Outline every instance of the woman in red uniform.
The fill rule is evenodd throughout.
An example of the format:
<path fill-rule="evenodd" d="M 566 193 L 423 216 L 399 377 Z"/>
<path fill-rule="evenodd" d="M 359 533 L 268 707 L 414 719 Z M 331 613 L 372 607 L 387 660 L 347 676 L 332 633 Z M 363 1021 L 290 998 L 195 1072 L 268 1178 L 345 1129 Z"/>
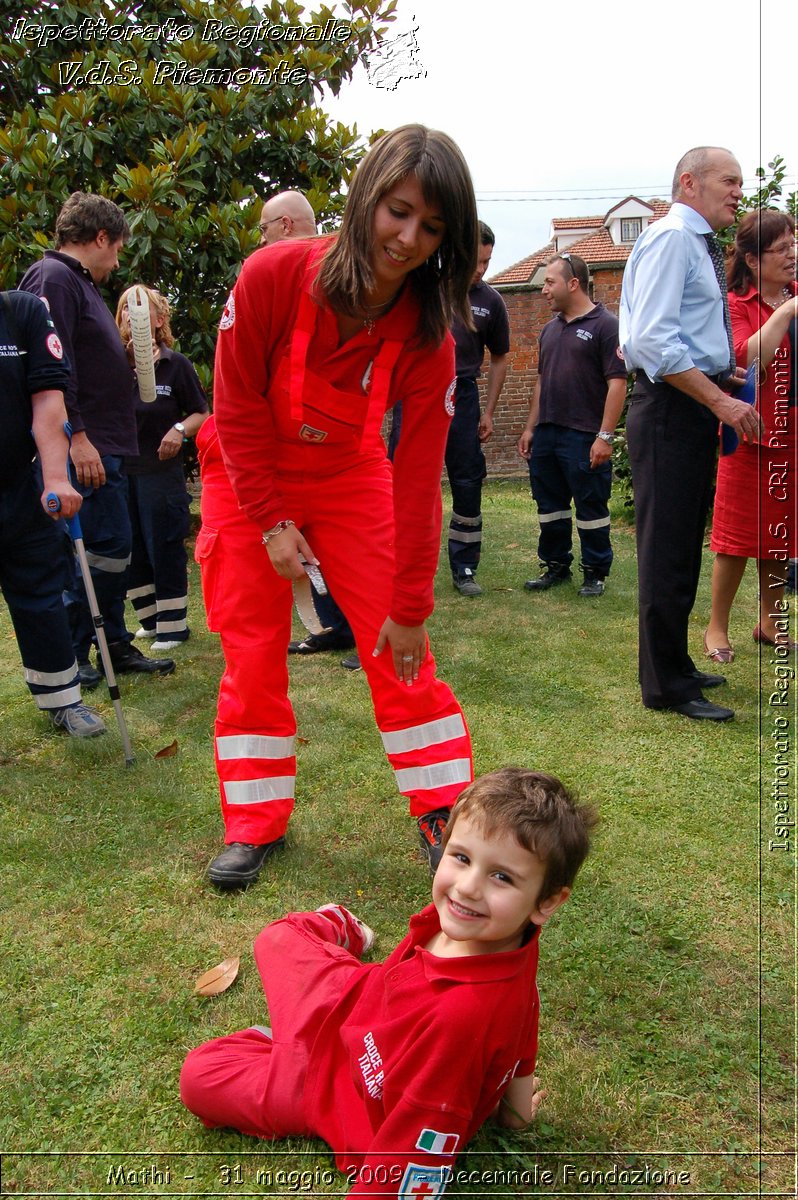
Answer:
<path fill-rule="evenodd" d="M 304 577 L 303 560 L 318 565 L 351 624 L 372 692 L 376 720 L 400 791 L 408 797 L 433 868 L 448 810 L 472 776 L 470 740 L 461 709 L 449 688 L 437 678 L 424 624 L 432 610 L 441 521 L 440 477 L 454 389 L 454 350 L 449 328 L 453 314 L 470 321 L 466 294 L 476 263 L 477 221 L 471 176 L 459 150 L 447 135 L 413 124 L 384 135 L 371 149 L 354 176 L 340 233 L 333 239 L 282 242 L 249 257 L 221 319 L 216 363 L 215 412 L 221 455 L 241 511 L 262 535 L 270 571 L 254 569 L 252 588 L 260 617 L 256 673 L 244 638 L 225 646 L 226 670 L 220 691 L 215 743 L 228 847 L 212 862 L 208 876 L 219 886 L 239 886 L 255 878 L 268 854 L 282 843 L 294 797 L 296 724 L 287 693 L 287 648 L 290 635 L 291 581 Z M 380 433 L 384 412 L 401 398 L 404 412 L 402 438 L 392 469 Z M 215 627 L 235 630 L 235 609 L 217 587 L 213 599 Z M 254 545 L 241 539 L 239 568 L 245 581 Z M 205 525 L 206 542 L 220 542 L 213 528 Z M 202 551 L 210 561 L 216 549 L 210 544 Z"/>
<path fill-rule="evenodd" d="M 794 348 L 798 302 L 795 275 L 795 231 L 793 218 L 784 212 L 769 210 L 749 213 L 739 224 L 729 275 L 729 302 L 737 362 L 748 367 L 758 357 L 760 365 L 759 405 L 765 427 L 760 444 L 742 443 L 719 463 L 711 545 L 717 555 L 713 569 L 711 618 L 705 636 L 705 654 L 716 663 L 731 663 L 735 655 L 729 637 L 729 613 L 750 557 L 758 560 L 760 617 L 752 636 L 757 643 L 790 645 L 788 636 L 778 626 L 783 623 L 783 592 L 789 558 L 796 555 L 798 483 L 796 476 L 798 442 Z"/>

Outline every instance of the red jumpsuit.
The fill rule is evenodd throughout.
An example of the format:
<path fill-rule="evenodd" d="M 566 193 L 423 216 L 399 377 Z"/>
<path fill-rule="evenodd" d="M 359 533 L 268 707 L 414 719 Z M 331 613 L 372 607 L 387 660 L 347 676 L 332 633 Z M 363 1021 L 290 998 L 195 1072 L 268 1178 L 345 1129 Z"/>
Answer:
<path fill-rule="evenodd" d="M 336 942 L 336 928 L 320 913 L 295 913 L 265 928 L 255 942 L 255 956 L 265 990 L 272 1027 L 258 1026 L 203 1044 L 189 1054 L 181 1073 L 181 1099 L 209 1127 L 230 1126 L 254 1137 L 320 1136 L 335 1150 L 337 1166 L 349 1176 L 352 1195 L 433 1196 L 444 1190 L 447 1168 L 497 1105 L 511 1077 L 532 1074 L 536 1058 L 539 1006 L 536 982 L 539 937 L 536 928 L 525 945 L 514 951 L 452 958 L 435 957 L 424 948 L 441 927 L 432 904 L 411 919 L 409 934 L 383 964 L 362 964 Z"/>
<path fill-rule="evenodd" d="M 436 678 L 434 659 L 429 651 L 412 688 L 396 679 L 390 647 L 375 659 L 372 652 L 387 615 L 402 625 L 420 625 L 432 612 L 441 523 L 440 478 L 453 389 L 454 359 L 451 336 L 438 347 L 421 348 L 414 340 L 419 308 L 409 286 L 390 313 L 340 346 L 336 316 L 312 295 L 318 261 L 329 243 L 309 242 L 288 241 L 255 254 L 246 262 L 221 322 L 216 364 L 215 413 L 218 442 L 208 421 L 197 439 L 203 473 L 203 527 L 197 547 L 211 628 L 220 631 L 226 663 L 216 721 L 216 754 L 227 840 L 261 844 L 283 836 L 294 802 L 296 724 L 288 696 L 287 645 L 290 637 L 291 585 L 273 570 L 258 533 L 289 517 L 302 531 L 353 630 L 372 695 L 377 723 L 401 793 L 408 795 L 413 816 L 451 805 L 473 776 L 470 740 L 462 711 L 448 686 Z M 404 401 L 403 435 L 392 471 L 380 433 L 384 412 L 400 398 Z"/>

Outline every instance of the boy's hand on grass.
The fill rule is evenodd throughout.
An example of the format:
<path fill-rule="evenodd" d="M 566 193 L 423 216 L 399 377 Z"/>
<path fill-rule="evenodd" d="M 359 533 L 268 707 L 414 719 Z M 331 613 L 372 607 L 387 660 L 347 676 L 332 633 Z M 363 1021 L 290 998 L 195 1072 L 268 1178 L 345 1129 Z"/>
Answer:
<path fill-rule="evenodd" d="M 536 1117 L 541 1104 L 548 1093 L 546 1089 L 542 1089 L 537 1075 L 512 1079 L 503 1096 L 496 1114 L 497 1121 L 506 1128 L 521 1129 L 529 1125 Z"/>
<path fill-rule="evenodd" d="M 539 1109 L 542 1102 L 548 1094 L 547 1089 L 541 1089 L 539 1078 L 535 1076 L 533 1079 L 533 1092 L 531 1100 L 529 1122 L 536 1118 Z"/>

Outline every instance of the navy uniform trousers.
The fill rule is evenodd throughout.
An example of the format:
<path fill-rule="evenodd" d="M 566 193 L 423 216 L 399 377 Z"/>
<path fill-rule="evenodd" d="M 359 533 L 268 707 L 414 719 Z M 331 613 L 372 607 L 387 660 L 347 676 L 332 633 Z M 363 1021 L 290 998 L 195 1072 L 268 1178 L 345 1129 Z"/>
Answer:
<path fill-rule="evenodd" d="M 0 586 L 10 613 L 23 665 L 25 679 L 39 709 L 48 710 L 76 703 L 81 699 L 77 665 L 62 593 L 67 574 L 69 544 L 62 524 L 54 522 L 43 513 L 40 503 L 40 487 L 31 466 L 9 486 L 0 488 Z"/>
<path fill-rule="evenodd" d="M 445 463 L 452 494 L 452 513 L 448 533 L 448 553 L 450 566 L 453 576 L 463 576 L 467 569 L 476 574 L 480 559 L 482 536 L 481 496 L 483 480 L 487 474 L 486 461 L 479 438 L 480 408 L 478 385 L 475 379 L 457 377 L 455 409 L 448 435 L 445 453 Z"/>

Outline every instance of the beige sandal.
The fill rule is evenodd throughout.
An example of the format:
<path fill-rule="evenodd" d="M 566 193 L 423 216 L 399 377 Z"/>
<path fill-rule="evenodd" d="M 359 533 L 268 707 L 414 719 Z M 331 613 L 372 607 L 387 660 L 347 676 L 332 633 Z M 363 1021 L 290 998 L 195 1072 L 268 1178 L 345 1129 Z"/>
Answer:
<path fill-rule="evenodd" d="M 729 645 L 717 647 L 711 649 L 708 647 L 705 632 L 704 639 L 704 646 L 705 656 L 716 664 L 723 665 L 727 665 L 733 662 L 735 656 L 733 647 Z"/>

